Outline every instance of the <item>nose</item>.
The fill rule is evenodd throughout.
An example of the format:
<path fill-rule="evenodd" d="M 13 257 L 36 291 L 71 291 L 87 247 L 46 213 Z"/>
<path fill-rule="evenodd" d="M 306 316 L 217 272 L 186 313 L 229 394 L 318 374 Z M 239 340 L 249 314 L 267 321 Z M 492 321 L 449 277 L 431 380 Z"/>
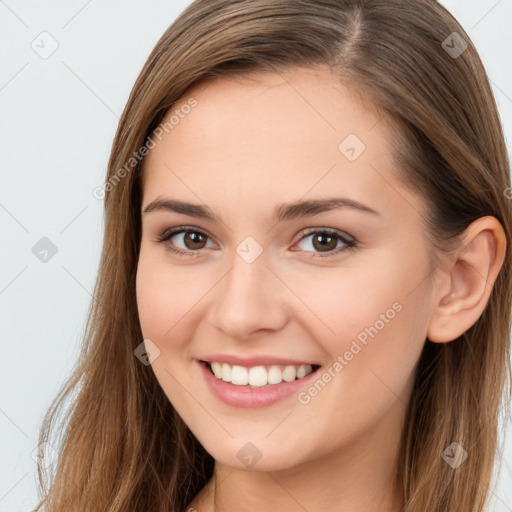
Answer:
<path fill-rule="evenodd" d="M 286 299 L 287 289 L 268 266 L 268 261 L 264 253 L 250 264 L 235 252 L 232 262 L 232 267 L 217 288 L 211 302 L 210 319 L 211 324 L 228 338 L 242 340 L 251 339 L 257 333 L 261 334 L 265 331 L 281 330 L 288 320 L 288 311 Z"/>

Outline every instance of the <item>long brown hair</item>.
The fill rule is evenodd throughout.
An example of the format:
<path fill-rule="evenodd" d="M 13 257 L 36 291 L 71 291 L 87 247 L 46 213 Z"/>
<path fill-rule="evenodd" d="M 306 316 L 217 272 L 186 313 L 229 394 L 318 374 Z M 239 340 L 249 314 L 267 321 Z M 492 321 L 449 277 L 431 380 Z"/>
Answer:
<path fill-rule="evenodd" d="M 392 148 L 403 181 L 429 201 L 427 225 L 433 246 L 445 252 L 471 222 L 489 214 L 499 219 L 506 233 L 507 253 L 484 312 L 472 328 L 451 343 L 426 342 L 419 362 L 405 423 L 396 482 L 405 494 L 404 512 L 446 511 L 482 512 L 489 493 L 497 451 L 499 412 L 506 409 L 511 395 L 509 340 L 512 296 L 511 251 L 512 212 L 505 192 L 510 185 L 510 172 L 503 132 L 486 71 L 469 37 L 447 10 L 432 0 L 195 0 L 161 37 L 138 77 L 120 121 L 111 152 L 105 186 L 105 230 L 99 270 L 79 361 L 45 416 L 40 435 L 42 458 L 46 440 L 60 453 L 49 478 L 39 466 L 40 493 L 47 512 L 92 511 L 125 512 L 130 510 L 182 512 L 213 474 L 214 461 L 187 428 L 160 387 L 150 366 L 142 365 L 133 352 L 142 341 L 136 302 L 135 281 L 141 234 L 141 174 L 143 158 L 136 158 L 172 106 L 195 84 L 216 76 L 253 71 L 281 72 L 287 68 L 327 64 L 339 78 L 382 114 L 385 122 L 396 131 Z M 467 460 L 454 471 L 440 455 L 454 440 L 470 454 Z M 60 440 L 50 438 L 66 402 L 70 402 L 59 424 Z"/>

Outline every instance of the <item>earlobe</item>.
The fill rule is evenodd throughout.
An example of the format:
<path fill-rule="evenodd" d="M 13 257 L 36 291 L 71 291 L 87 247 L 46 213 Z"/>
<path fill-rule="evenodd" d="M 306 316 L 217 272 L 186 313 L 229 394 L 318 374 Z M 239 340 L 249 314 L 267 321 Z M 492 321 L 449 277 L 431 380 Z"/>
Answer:
<path fill-rule="evenodd" d="M 504 261 L 506 249 L 506 238 L 503 228 L 498 220 L 490 215 L 476 220 L 467 228 L 461 238 L 463 250 L 458 252 L 454 259 L 436 271 L 442 275 L 438 281 L 439 285 L 433 290 L 434 296 L 434 306 L 427 334 L 427 338 L 432 342 L 443 343 L 455 340 L 475 324 L 487 305 L 493 286 Z"/>

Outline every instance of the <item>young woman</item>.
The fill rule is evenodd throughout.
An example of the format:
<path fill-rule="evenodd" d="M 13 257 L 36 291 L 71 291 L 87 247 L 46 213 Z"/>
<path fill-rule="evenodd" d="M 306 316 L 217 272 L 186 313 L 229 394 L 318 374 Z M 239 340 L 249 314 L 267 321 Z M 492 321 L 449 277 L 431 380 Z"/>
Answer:
<path fill-rule="evenodd" d="M 41 451 L 67 398 L 74 398 L 65 418 L 58 465 L 47 486 L 40 471 L 45 511 L 291 511 L 482 512 L 489 496 L 496 456 L 498 419 L 505 389 L 510 393 L 509 343 L 512 291 L 510 176 L 504 137 L 489 82 L 477 52 L 463 29 L 443 7 L 431 0 L 195 0 L 171 26 L 155 47 L 135 84 L 115 137 L 105 184 L 105 237 L 94 301 L 79 364 L 49 412 L 41 432 Z"/>

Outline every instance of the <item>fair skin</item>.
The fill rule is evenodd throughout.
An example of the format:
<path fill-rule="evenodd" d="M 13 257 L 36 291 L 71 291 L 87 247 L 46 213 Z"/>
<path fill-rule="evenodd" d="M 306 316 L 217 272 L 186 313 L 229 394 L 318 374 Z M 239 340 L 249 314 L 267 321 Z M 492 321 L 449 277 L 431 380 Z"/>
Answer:
<path fill-rule="evenodd" d="M 460 253 L 432 267 L 431 250 L 423 229 L 424 199 L 402 186 L 391 158 L 385 123 L 355 100 L 326 68 L 256 76 L 253 81 L 222 77 L 188 90 L 183 102 L 193 96 L 199 104 L 152 149 L 145 162 L 142 205 L 142 236 L 137 279 L 137 298 L 142 331 L 161 351 L 151 366 L 166 395 L 195 436 L 215 460 L 216 508 L 213 502 L 214 478 L 189 506 L 199 512 L 227 511 L 296 511 L 399 512 L 403 498 L 392 486 L 405 410 L 412 387 L 415 368 L 427 337 L 433 342 L 450 342 L 472 326 L 481 314 L 504 258 L 505 238 L 499 222 L 491 216 L 480 219 L 467 228 Z M 318 363 L 320 376 L 349 351 L 354 339 L 392 309 L 375 336 L 332 377 L 327 385 L 307 403 L 300 403 L 297 393 L 277 403 L 259 408 L 240 408 L 222 402 L 208 389 L 198 360 L 211 353 L 292 358 Z M 344 197 L 373 209 L 375 213 L 347 207 L 272 222 L 273 209 L 284 202 Z M 208 206 L 223 222 L 164 210 L 143 211 L 155 199 L 169 198 Z M 329 228 L 358 242 L 349 250 L 335 237 L 323 250 L 313 234 L 300 241 L 307 228 Z M 337 147 L 350 134 L 355 134 L 367 148 L 352 162 Z M 250 235 L 263 251 L 249 264 L 235 249 Z M 250 441 L 262 457 L 250 468 L 236 455 Z M 165 243 L 155 241 L 165 230 L 187 225 L 189 232 L 176 234 Z M 173 245 L 194 255 L 174 254 L 165 248 Z M 198 230 L 208 236 L 193 239 Z"/>

